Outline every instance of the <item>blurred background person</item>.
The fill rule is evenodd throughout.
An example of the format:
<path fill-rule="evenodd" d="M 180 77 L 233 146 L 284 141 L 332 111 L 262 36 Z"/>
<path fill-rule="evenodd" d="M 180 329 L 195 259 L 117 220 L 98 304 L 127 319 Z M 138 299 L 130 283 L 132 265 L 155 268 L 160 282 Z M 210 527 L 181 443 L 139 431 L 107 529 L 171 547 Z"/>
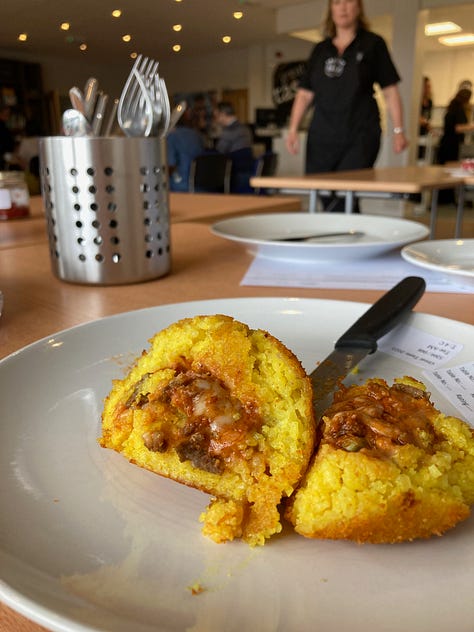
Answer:
<path fill-rule="evenodd" d="M 167 135 L 167 159 L 170 176 L 170 191 L 189 191 L 189 179 L 191 164 L 194 159 L 205 151 L 205 145 L 203 137 L 192 125 L 192 113 L 188 106 L 178 121 L 175 128 Z"/>
<path fill-rule="evenodd" d="M 472 94 L 472 90 L 467 87 L 462 87 L 455 95 L 448 105 L 444 118 L 443 133 L 439 142 L 438 155 L 438 164 L 445 164 L 448 162 L 457 162 L 460 158 L 460 148 L 466 133 L 474 131 L 474 123 L 469 122 L 467 112 L 470 112 L 470 101 Z M 454 189 L 445 189 L 439 191 L 439 202 L 445 204 L 456 204 Z"/>
<path fill-rule="evenodd" d="M 470 112 L 470 107 L 469 105 L 472 94 L 471 89 L 465 88 L 461 88 L 456 94 L 450 102 L 447 108 L 444 118 L 443 134 L 440 140 L 438 152 L 438 160 L 439 164 L 444 164 L 447 162 L 459 160 L 459 155 L 460 147 L 464 140 L 465 133 L 474 131 L 474 123 L 469 122 L 466 111 Z"/>
<path fill-rule="evenodd" d="M 230 158 L 232 162 L 231 181 L 231 192 L 236 193 L 246 193 L 253 192 L 249 182 L 253 172 L 255 163 L 252 148 L 252 134 L 250 128 L 238 120 L 233 105 L 229 102 L 222 101 L 217 104 L 216 113 L 216 120 L 219 126 L 220 130 L 218 139 L 216 143 L 216 150 L 220 153 L 224 154 Z"/>
<path fill-rule="evenodd" d="M 423 76 L 422 89 L 420 108 L 420 115 L 418 132 L 419 136 L 427 136 L 431 128 L 430 123 L 432 115 L 433 106 L 431 81 L 427 76 Z M 421 145 L 418 149 L 418 159 L 424 159 L 426 152 L 426 147 Z"/>
<path fill-rule="evenodd" d="M 432 97 L 432 88 L 430 79 L 426 75 L 423 79 L 422 93 L 420 109 L 419 134 L 420 136 L 427 135 L 430 130 L 430 123 L 432 115 L 433 104 Z"/>
<path fill-rule="evenodd" d="M 312 173 L 368 168 L 373 166 L 379 152 L 381 136 L 380 115 L 374 93 L 374 83 L 380 84 L 393 125 L 393 149 L 397 154 L 408 146 L 404 132 L 402 103 L 397 85 L 400 79 L 383 38 L 370 31 L 362 0 L 329 0 L 323 28 L 325 39 L 314 46 L 292 107 L 286 145 L 289 152 L 295 154 L 299 151 L 298 128 L 308 107 L 315 106 L 307 138 L 305 172 Z M 325 210 L 344 212 L 344 202 L 341 198 L 322 199 Z"/>

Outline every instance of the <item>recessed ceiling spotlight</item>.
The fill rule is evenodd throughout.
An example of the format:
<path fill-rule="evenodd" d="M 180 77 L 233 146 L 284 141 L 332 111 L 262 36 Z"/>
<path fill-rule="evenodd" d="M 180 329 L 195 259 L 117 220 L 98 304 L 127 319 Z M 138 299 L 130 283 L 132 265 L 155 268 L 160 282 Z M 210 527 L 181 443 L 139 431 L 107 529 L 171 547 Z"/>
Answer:
<path fill-rule="evenodd" d="M 174 44 L 172 48 L 174 52 L 179 52 L 181 49 L 181 45 L 179 44 Z M 180 0 L 176 0 L 178 1 Z"/>
<path fill-rule="evenodd" d="M 25 33 L 20 33 L 18 36 L 18 40 L 23 42 L 28 40 L 28 35 Z"/>
<path fill-rule="evenodd" d="M 438 41 L 442 44 L 448 46 L 453 46 L 470 45 L 474 44 L 474 33 L 463 33 L 463 34 L 440 37 Z"/>
<path fill-rule="evenodd" d="M 119 18 L 122 14 L 122 11 L 120 9 L 117 9 L 113 10 L 111 15 L 115 18 Z"/>
<path fill-rule="evenodd" d="M 87 44 L 83 43 L 79 46 L 79 49 L 82 51 L 86 51 L 88 47 L 87 48 Z"/>
<path fill-rule="evenodd" d="M 182 29 L 182 25 L 180 24 L 174 24 L 176 25 L 172 25 L 174 26 L 172 27 L 175 32 L 180 32 Z"/>
<path fill-rule="evenodd" d="M 138 55 L 138 53 L 136 52 L 132 52 L 131 54 L 130 52 L 130 56 L 132 59 L 136 59 Z"/>
<path fill-rule="evenodd" d="M 455 23 L 450 21 L 442 22 L 432 23 L 425 25 L 425 35 L 428 36 L 440 35 L 444 34 L 453 33 L 461 31 L 461 27 Z"/>
<path fill-rule="evenodd" d="M 230 43 L 231 41 L 231 37 L 227 35 L 222 37 L 222 41 L 226 44 Z"/>
<path fill-rule="evenodd" d="M 241 19 L 243 16 L 243 12 L 241 11 L 236 11 L 233 13 L 233 17 L 237 20 Z"/>
<path fill-rule="evenodd" d="M 66 22 L 64 22 L 60 24 L 60 29 L 64 31 L 70 30 L 69 29 L 70 27 L 70 23 Z"/>
<path fill-rule="evenodd" d="M 126 34 L 122 36 L 122 40 L 127 43 L 128 42 L 130 42 L 132 38 L 130 34 Z"/>

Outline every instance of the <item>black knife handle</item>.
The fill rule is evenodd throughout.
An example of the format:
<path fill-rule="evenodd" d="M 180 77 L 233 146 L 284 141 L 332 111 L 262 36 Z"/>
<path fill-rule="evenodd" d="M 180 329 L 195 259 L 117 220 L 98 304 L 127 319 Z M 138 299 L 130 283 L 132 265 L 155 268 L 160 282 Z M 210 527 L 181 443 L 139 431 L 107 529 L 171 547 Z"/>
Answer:
<path fill-rule="evenodd" d="M 372 354 L 377 348 L 377 340 L 393 328 L 416 304 L 424 293 L 426 285 L 424 278 L 413 276 L 405 278 L 386 293 L 367 310 L 336 342 L 335 348 L 355 347 L 369 349 Z"/>

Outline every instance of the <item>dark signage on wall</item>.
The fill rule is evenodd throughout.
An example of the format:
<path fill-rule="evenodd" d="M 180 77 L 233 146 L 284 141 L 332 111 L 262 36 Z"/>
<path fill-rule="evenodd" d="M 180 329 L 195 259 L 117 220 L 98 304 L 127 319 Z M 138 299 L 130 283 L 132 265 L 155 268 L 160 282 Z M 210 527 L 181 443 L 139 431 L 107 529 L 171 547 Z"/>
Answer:
<path fill-rule="evenodd" d="M 280 64 L 276 67 L 273 76 L 273 83 L 272 96 L 273 102 L 277 111 L 277 117 L 280 124 L 284 124 L 290 114 L 293 102 L 298 86 L 300 78 L 304 72 L 305 68 L 305 61 L 295 61 Z"/>

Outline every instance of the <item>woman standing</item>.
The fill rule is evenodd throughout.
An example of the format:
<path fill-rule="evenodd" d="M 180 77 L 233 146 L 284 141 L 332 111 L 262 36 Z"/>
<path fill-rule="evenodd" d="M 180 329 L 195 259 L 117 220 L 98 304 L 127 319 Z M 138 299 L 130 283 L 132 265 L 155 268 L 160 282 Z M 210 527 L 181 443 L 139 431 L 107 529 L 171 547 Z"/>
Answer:
<path fill-rule="evenodd" d="M 445 164 L 446 162 L 459 160 L 459 152 L 461 143 L 464 141 L 464 134 L 474 130 L 474 124 L 469 122 L 466 114 L 466 110 L 472 94 L 471 90 L 467 88 L 462 88 L 457 93 L 454 98 L 450 101 L 444 117 L 444 123 L 443 134 L 440 140 L 438 154 L 438 160 L 439 164 Z"/>
<path fill-rule="evenodd" d="M 408 145 L 403 128 L 403 116 L 401 100 L 397 85 L 400 79 L 384 41 L 380 36 L 369 31 L 362 0 L 329 0 L 324 27 L 325 39 L 315 46 L 307 63 L 306 73 L 302 78 L 293 104 L 286 143 L 289 152 L 295 154 L 299 151 L 298 127 L 308 107 L 313 104 L 314 111 L 307 138 L 306 157 L 306 173 L 337 171 L 373 167 L 380 147 L 381 132 L 379 111 L 374 95 L 374 83 L 378 83 L 383 91 L 393 126 L 393 149 L 398 154 Z M 340 198 L 325 202 L 326 210 L 344 211 L 344 202 Z"/>

